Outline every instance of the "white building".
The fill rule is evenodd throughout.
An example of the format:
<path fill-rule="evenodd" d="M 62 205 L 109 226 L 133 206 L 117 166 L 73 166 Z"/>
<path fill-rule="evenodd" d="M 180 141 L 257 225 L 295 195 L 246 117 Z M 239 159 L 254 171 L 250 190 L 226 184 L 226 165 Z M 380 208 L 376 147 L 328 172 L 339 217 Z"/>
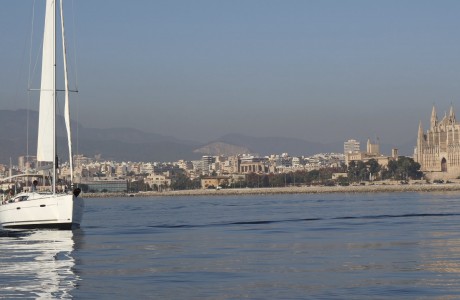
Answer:
<path fill-rule="evenodd" d="M 164 187 L 162 188 L 169 187 L 171 184 L 171 179 L 170 179 L 163 175 L 150 174 L 146 177 L 145 181 L 152 189 L 155 184 L 158 187 Z"/>
<path fill-rule="evenodd" d="M 351 153 L 359 153 L 360 151 L 360 142 L 356 140 L 352 139 L 347 140 L 349 141 L 344 142 L 344 154 Z"/>

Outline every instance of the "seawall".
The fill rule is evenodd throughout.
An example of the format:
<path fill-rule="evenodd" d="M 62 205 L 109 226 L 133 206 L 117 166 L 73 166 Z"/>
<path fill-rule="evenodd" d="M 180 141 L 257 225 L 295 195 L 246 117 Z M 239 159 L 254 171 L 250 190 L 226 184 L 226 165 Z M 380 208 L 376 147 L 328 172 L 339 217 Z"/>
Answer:
<path fill-rule="evenodd" d="M 201 189 L 193 190 L 163 191 L 165 192 L 141 192 L 132 194 L 120 193 L 84 193 L 82 197 L 89 198 L 124 197 L 132 196 L 137 197 L 191 196 L 232 195 L 259 195 L 282 194 L 307 194 L 330 193 L 376 193 L 399 192 L 443 192 L 460 191 L 460 183 L 450 183 L 448 184 L 419 184 L 371 185 L 332 186 L 311 186 L 289 187 L 261 188 L 250 188 L 211 190 L 212 189 L 205 190 Z"/>

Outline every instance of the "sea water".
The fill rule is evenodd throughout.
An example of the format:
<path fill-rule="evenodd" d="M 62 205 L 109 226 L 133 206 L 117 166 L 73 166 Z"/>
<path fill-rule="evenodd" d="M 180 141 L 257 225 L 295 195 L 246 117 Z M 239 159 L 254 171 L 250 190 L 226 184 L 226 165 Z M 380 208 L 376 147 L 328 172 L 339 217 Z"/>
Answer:
<path fill-rule="evenodd" d="M 376 299 L 399 298 L 403 299 L 460 298 L 460 196 L 455 193 L 381 193 L 377 194 L 344 194 L 177 197 L 87 199 L 82 229 L 71 231 L 0 231 L 0 298 L 15 299 L 288 299 Z"/>

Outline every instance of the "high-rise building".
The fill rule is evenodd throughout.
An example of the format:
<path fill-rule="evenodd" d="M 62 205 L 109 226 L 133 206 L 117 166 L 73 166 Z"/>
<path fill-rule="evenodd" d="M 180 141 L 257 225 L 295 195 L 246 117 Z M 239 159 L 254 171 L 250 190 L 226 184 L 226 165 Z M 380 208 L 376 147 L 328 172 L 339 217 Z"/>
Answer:
<path fill-rule="evenodd" d="M 344 154 L 351 153 L 356 153 L 360 152 L 360 142 L 356 140 L 352 139 L 347 140 L 349 141 L 344 142 Z"/>
<path fill-rule="evenodd" d="M 18 159 L 18 166 L 19 170 L 24 171 L 22 172 L 35 168 L 36 160 L 36 156 L 32 156 L 28 155 L 30 156 L 19 156 Z"/>
<path fill-rule="evenodd" d="M 212 172 L 210 172 L 210 168 L 213 162 L 215 162 L 215 160 L 213 156 L 202 156 L 202 161 L 201 159 L 202 165 L 202 174 L 204 175 L 208 175 Z"/>
<path fill-rule="evenodd" d="M 367 144 L 367 152 L 368 154 L 377 155 L 377 156 L 380 155 L 380 147 L 379 140 L 377 137 L 377 141 L 376 143 L 372 143 L 370 139 L 368 139 Z"/>

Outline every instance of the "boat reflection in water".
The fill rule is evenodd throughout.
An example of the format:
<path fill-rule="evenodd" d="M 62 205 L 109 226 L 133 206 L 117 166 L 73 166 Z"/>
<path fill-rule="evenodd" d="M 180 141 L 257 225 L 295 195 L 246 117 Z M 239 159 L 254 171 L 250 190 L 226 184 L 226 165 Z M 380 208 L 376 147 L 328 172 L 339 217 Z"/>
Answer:
<path fill-rule="evenodd" d="M 71 256 L 75 245 L 73 237 L 75 233 L 72 231 L 64 231 L 50 230 L 48 231 L 0 231 L 0 298 L 24 298 L 47 299 L 55 298 L 66 299 L 72 298 L 71 292 L 76 286 L 79 278 L 74 272 L 73 268 L 75 264 L 75 259 Z"/>

